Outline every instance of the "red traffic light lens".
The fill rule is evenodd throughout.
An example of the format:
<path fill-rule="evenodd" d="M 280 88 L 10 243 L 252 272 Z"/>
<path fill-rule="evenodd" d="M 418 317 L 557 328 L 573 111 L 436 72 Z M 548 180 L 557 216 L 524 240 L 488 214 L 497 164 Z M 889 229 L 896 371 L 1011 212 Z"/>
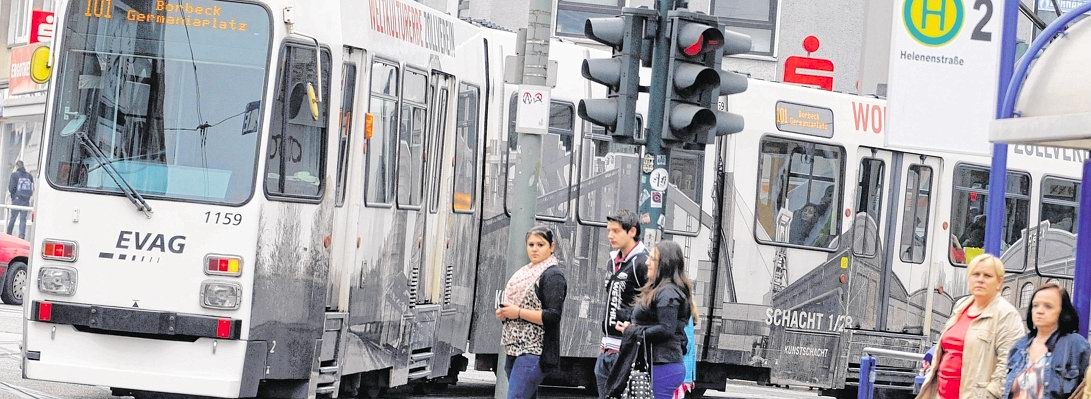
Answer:
<path fill-rule="evenodd" d="M 703 48 L 704 37 L 700 37 L 696 42 L 690 45 L 683 48 L 683 53 L 687 56 L 693 57 L 699 55 Z"/>

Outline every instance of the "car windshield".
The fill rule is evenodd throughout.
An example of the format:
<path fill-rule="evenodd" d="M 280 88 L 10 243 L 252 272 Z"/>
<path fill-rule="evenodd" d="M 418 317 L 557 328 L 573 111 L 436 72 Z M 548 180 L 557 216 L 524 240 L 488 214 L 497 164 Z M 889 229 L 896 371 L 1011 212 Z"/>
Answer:
<path fill-rule="evenodd" d="M 57 187 L 88 191 L 120 193 L 119 183 L 107 173 L 108 164 L 136 191 L 148 197 L 233 204 L 244 203 L 252 194 L 269 54 L 271 21 L 268 11 L 259 5 L 213 0 L 164 1 L 140 0 L 72 0 L 62 33 L 52 123 L 46 177 Z M 105 157 L 92 156 L 90 143 L 100 148 Z"/>

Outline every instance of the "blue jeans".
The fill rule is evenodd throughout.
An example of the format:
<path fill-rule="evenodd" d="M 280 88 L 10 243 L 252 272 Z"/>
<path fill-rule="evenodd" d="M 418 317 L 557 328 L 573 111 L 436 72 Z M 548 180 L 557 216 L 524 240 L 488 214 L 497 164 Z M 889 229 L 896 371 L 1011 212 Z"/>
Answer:
<path fill-rule="evenodd" d="M 7 227 L 7 234 L 12 234 L 14 227 L 16 219 L 20 219 L 20 230 L 19 237 L 25 239 L 26 227 L 26 221 L 27 211 L 23 210 L 10 210 L 8 222 Z"/>
<path fill-rule="evenodd" d="M 516 357 L 508 355 L 505 365 L 505 370 L 508 377 L 508 399 L 533 399 L 537 398 L 537 391 L 540 384 L 544 378 L 540 365 L 540 358 L 538 355 L 526 354 Z"/>
<path fill-rule="evenodd" d="M 685 363 L 679 362 L 677 363 L 654 365 L 652 371 L 652 387 L 655 399 L 672 399 L 676 389 L 684 383 L 686 372 Z"/>
<path fill-rule="evenodd" d="M 596 377 L 597 387 L 600 399 L 605 399 L 608 397 L 609 387 L 606 386 L 609 375 L 613 367 L 617 360 L 618 356 L 618 352 L 613 352 L 611 353 L 603 353 L 599 355 L 594 368 L 594 372 Z"/>

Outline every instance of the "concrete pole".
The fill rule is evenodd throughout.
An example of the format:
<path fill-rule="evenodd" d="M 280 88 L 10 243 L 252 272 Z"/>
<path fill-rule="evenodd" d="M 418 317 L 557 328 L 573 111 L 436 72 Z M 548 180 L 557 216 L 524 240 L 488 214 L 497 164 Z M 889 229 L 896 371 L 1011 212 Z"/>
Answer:
<path fill-rule="evenodd" d="M 537 201 L 542 159 L 542 145 L 541 130 L 532 132 L 517 128 L 518 145 L 517 149 L 519 157 L 512 186 L 512 207 L 509 227 L 508 258 L 506 274 L 508 278 L 529 261 L 526 253 L 525 234 L 534 225 L 537 208 Z M 549 53 L 550 40 L 552 36 L 552 0 L 531 0 L 529 6 L 529 21 L 525 36 L 519 35 L 526 40 L 519 44 L 524 67 L 521 83 L 526 87 L 536 87 L 545 91 L 544 107 L 549 107 L 549 89 L 548 85 Z M 499 344 L 497 356 L 497 380 L 494 397 L 498 399 L 506 398 L 508 393 L 508 382 L 505 370 L 506 362 L 506 348 Z M 519 99 L 517 114 L 528 112 L 532 105 Z"/>

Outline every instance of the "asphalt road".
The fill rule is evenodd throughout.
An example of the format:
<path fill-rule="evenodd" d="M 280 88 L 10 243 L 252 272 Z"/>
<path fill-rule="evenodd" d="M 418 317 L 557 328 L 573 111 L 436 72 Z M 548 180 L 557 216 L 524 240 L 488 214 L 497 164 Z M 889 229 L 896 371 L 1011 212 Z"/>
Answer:
<path fill-rule="evenodd" d="M 22 379 L 20 366 L 21 354 L 21 308 L 7 305 L 0 305 L 0 399 L 104 399 L 113 398 L 108 388 L 29 380 Z M 492 398 L 495 381 L 491 372 L 468 371 L 460 375 L 460 380 L 458 384 L 441 392 L 416 390 L 408 387 L 391 390 L 385 396 L 392 399 L 436 398 L 465 399 L 477 399 Z M 708 392 L 707 397 L 743 399 L 791 399 L 820 398 L 815 391 L 805 390 L 788 390 L 766 387 L 761 387 L 745 382 L 729 382 L 727 392 Z M 540 398 L 576 399 L 589 399 L 578 389 L 543 387 L 539 394 Z"/>

